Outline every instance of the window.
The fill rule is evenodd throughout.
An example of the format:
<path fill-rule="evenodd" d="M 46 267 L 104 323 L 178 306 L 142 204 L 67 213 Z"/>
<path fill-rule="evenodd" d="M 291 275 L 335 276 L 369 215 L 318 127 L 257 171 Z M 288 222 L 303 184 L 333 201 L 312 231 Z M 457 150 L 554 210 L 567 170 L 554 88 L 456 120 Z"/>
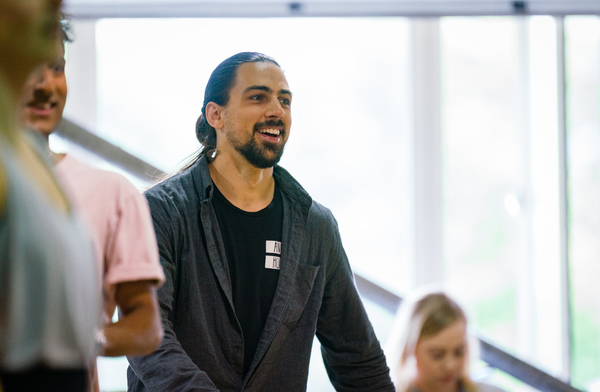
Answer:
<path fill-rule="evenodd" d="M 99 135 L 131 153 L 168 172 L 176 171 L 183 159 L 197 150 L 194 126 L 201 109 L 205 85 L 211 72 L 222 60 L 240 51 L 258 51 L 272 56 L 281 64 L 293 92 L 293 127 L 281 164 L 300 182 L 314 199 L 331 209 L 338 221 L 345 248 L 354 271 L 392 290 L 406 287 L 408 258 L 410 250 L 408 216 L 410 153 L 407 55 L 408 33 L 406 19 L 320 19 L 300 18 L 292 19 L 133 19 L 99 20 L 95 26 L 97 81 L 97 121 L 94 127 Z M 102 359 L 100 373 L 115 375 L 101 378 L 105 391 L 123 388 L 123 360 Z M 327 390 L 331 388 L 323 370 L 311 370 L 310 390 Z M 76 56 L 77 41 L 69 55 Z M 70 88 L 77 88 L 76 81 L 71 81 Z"/>
<path fill-rule="evenodd" d="M 413 20 L 399 18 L 117 19 L 78 23 L 67 67 L 88 70 L 96 81 L 93 87 L 82 85 L 88 78 L 77 75 L 71 81 L 66 117 L 78 117 L 80 99 L 71 99 L 83 89 L 93 90 L 93 121 L 88 125 L 101 136 L 169 173 L 178 169 L 183 159 L 195 151 L 194 125 L 201 108 L 206 80 L 219 62 L 238 51 L 259 51 L 273 56 L 283 67 L 294 95 L 292 133 L 281 164 L 320 202 L 331 209 L 338 221 L 344 244 L 354 271 L 401 296 L 414 284 L 410 269 L 420 262 L 414 248 L 422 245 L 442 249 L 439 264 L 424 269 L 443 268 L 442 282 L 467 308 L 474 326 L 500 346 L 556 376 L 564 377 L 569 366 L 568 326 L 572 333 L 572 377 L 575 387 L 589 388 L 598 382 L 600 355 L 599 295 L 597 286 L 600 226 L 600 159 L 597 150 L 600 123 L 598 110 L 600 17 L 566 17 L 566 44 L 567 110 L 568 222 L 562 217 L 561 148 L 561 112 L 559 19 L 541 17 L 451 17 L 429 20 L 434 28 L 421 37 L 439 39 L 439 65 L 415 60 Z M 441 152 L 427 148 L 441 166 L 440 185 L 442 239 L 420 244 L 414 239 L 414 220 L 424 216 L 414 205 L 417 143 L 440 142 Z M 424 113 L 442 117 L 440 140 L 417 139 L 413 133 L 414 92 L 431 82 L 439 84 L 441 105 L 419 108 Z M 105 371 L 116 375 L 104 378 L 104 390 L 118 390 L 124 387 L 123 359 L 101 361 Z M 365 303 L 381 342 L 385 342 L 390 315 L 370 303 Z M 311 370 L 310 391 L 332 390 L 318 361 Z M 565 282 L 563 233 L 569 229 L 570 296 Z M 503 380 L 510 390 L 523 390 L 508 380 Z M 92 65 L 81 67 L 82 58 L 94 60 Z M 414 64 L 425 64 L 424 69 L 413 70 Z M 569 297 L 571 310 L 564 305 Z"/>
<path fill-rule="evenodd" d="M 561 221 L 559 129 L 557 22 L 551 17 L 540 16 L 528 18 L 485 17 L 481 18 L 442 18 L 440 30 L 442 54 L 444 198 L 444 257 L 446 265 L 446 285 L 467 305 L 475 325 L 503 348 L 557 377 L 565 377 L 568 343 L 565 321 L 568 315 L 564 300 L 568 294 L 563 273 L 561 230 L 565 223 Z"/>
<path fill-rule="evenodd" d="M 572 359 L 574 385 L 591 390 L 598 388 L 600 363 L 600 324 L 598 318 L 600 306 L 600 292 L 597 280 L 600 275 L 599 265 L 600 249 L 600 157 L 598 150 L 600 143 L 600 113 L 599 109 L 600 71 L 600 17 L 569 17 L 565 20 L 567 76 L 567 108 L 569 193 L 570 263 L 572 297 L 571 302 L 571 325 L 573 338 Z"/>

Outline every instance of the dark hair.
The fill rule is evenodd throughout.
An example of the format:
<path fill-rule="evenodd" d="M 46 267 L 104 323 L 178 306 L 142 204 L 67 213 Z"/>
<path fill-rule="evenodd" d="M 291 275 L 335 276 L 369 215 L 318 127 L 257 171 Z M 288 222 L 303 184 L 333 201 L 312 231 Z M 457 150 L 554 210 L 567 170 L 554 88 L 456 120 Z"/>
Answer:
<path fill-rule="evenodd" d="M 281 66 L 271 57 L 261 53 L 255 52 L 242 52 L 229 57 L 218 65 L 211 74 L 205 89 L 204 100 L 200 115 L 195 126 L 196 136 L 201 145 L 200 149 L 195 153 L 192 156 L 180 171 L 185 170 L 193 165 L 202 155 L 206 155 L 210 159 L 212 159 L 212 155 L 216 148 L 216 130 L 206 121 L 206 107 L 209 102 L 213 102 L 221 106 L 226 106 L 230 97 L 230 92 L 234 84 L 237 74 L 237 69 L 242 65 L 246 63 L 263 62 L 270 62 L 279 67 Z"/>

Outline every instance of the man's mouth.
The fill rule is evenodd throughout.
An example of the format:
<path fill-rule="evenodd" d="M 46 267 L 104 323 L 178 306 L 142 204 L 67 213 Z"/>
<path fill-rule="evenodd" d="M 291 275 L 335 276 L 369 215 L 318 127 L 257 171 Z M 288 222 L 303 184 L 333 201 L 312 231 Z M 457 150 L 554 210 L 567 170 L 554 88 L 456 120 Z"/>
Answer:
<path fill-rule="evenodd" d="M 256 132 L 270 139 L 278 139 L 285 131 L 285 126 L 282 120 L 277 121 L 267 121 L 262 123 L 256 124 L 255 129 Z"/>
<path fill-rule="evenodd" d="M 274 136 L 280 136 L 281 132 L 281 130 L 272 128 L 267 128 L 265 129 L 259 129 L 258 131 L 259 133 Z"/>
<path fill-rule="evenodd" d="M 54 110 L 57 105 L 56 104 L 56 103 L 49 102 L 47 103 L 33 103 L 28 105 L 28 109 L 35 114 L 39 116 L 49 116 Z"/>

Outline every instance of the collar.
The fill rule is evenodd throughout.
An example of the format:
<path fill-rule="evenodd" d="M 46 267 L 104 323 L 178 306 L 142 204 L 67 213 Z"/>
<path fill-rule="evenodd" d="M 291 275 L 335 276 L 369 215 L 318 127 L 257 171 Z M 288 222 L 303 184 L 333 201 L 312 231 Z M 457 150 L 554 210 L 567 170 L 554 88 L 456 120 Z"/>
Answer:
<path fill-rule="evenodd" d="M 276 165 L 273 172 L 274 178 L 281 191 L 293 204 L 297 204 L 308 210 L 312 203 L 312 198 L 296 180 L 283 167 Z M 190 171 L 193 179 L 201 202 L 213 199 L 214 187 L 208 166 L 208 160 L 204 154 L 191 166 Z"/>

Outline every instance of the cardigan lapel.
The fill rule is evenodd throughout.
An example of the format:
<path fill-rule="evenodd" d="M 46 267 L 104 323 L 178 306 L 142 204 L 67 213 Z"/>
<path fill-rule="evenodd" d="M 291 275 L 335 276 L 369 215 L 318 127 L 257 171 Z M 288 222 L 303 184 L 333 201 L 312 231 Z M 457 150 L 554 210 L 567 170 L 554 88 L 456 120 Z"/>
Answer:
<path fill-rule="evenodd" d="M 231 309 L 234 310 L 232 288 L 224 244 L 217 217 L 211 202 L 213 191 L 213 185 L 210 176 L 206 157 L 203 156 L 196 164 L 192 173 L 200 206 L 199 217 L 200 229 L 204 231 L 204 235 L 206 242 L 207 251 L 212 268 Z"/>
<path fill-rule="evenodd" d="M 283 203 L 284 210 L 282 240 L 282 251 L 279 278 L 275 294 L 254 358 L 247 375 L 246 374 L 245 382 L 249 380 L 257 366 L 261 361 L 274 338 L 280 328 L 286 313 L 289 307 L 291 294 L 296 284 L 296 279 L 301 251 L 306 231 L 306 223 L 310 204 L 304 208 L 294 201 L 289 201 L 284 192 Z"/>

